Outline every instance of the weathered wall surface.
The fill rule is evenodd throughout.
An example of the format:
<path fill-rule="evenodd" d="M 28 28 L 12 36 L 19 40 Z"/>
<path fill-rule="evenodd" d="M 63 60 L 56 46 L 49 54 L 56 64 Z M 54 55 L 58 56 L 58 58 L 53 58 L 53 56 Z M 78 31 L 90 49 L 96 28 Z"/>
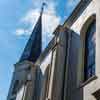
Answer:
<path fill-rule="evenodd" d="M 52 89 L 52 93 L 51 100 L 64 100 L 62 98 L 63 92 L 63 88 L 64 76 L 65 62 L 66 51 L 67 41 L 67 34 L 65 34 L 67 30 L 65 29 L 61 29 L 59 33 L 59 36 L 57 38 L 57 46 L 56 47 L 57 51 L 55 61 L 54 68 L 55 66 L 54 71 L 53 84 Z"/>
<path fill-rule="evenodd" d="M 65 81 L 65 85 L 64 90 L 65 88 L 64 95 L 64 100 L 83 100 L 83 91 L 82 89 L 77 87 L 77 82 L 78 78 L 77 80 L 78 76 L 77 78 L 78 66 L 78 57 L 80 45 L 80 39 L 79 35 L 72 31 L 69 32 L 68 45 L 68 52 L 67 50 L 68 56 L 66 60 L 66 68 Z"/>

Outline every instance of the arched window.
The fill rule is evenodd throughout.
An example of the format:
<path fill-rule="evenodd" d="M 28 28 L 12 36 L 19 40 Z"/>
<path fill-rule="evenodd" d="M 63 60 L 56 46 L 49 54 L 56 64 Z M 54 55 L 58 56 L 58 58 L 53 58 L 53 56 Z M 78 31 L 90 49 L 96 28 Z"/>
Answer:
<path fill-rule="evenodd" d="M 91 24 L 89 26 L 86 33 L 85 42 L 85 51 L 84 66 L 84 73 L 85 77 L 84 75 L 84 81 L 88 80 L 88 79 L 94 75 L 95 75 L 95 51 L 96 43 L 95 39 L 97 38 L 95 38 L 96 32 L 96 22 L 94 19 Z"/>

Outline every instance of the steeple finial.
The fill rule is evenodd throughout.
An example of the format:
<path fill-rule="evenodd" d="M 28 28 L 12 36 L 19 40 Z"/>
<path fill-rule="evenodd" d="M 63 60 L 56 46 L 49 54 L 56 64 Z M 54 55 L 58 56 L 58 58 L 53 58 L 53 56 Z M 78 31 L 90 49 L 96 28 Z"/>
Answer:
<path fill-rule="evenodd" d="M 40 16 L 42 16 L 44 8 L 44 6 L 48 5 L 44 2 L 43 1 L 41 9 Z"/>

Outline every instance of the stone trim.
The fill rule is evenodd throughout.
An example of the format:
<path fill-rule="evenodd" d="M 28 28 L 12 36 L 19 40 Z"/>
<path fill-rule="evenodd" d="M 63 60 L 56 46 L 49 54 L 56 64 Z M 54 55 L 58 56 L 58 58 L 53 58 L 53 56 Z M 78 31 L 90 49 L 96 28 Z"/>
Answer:
<path fill-rule="evenodd" d="M 73 23 L 77 20 L 79 16 L 83 13 L 84 9 L 86 9 L 88 5 L 89 5 L 92 0 L 80 0 L 80 2 L 79 3 L 73 11 L 72 13 L 67 19 L 64 23 L 63 25 L 69 27 L 71 27 Z"/>

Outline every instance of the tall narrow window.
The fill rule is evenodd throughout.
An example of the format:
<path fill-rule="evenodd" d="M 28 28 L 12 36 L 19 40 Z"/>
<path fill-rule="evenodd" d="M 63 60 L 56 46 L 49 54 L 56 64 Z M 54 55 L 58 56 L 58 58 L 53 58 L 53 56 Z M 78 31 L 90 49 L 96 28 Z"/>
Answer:
<path fill-rule="evenodd" d="M 84 73 L 85 75 L 84 80 L 86 81 L 87 80 L 94 75 L 95 75 L 95 51 L 96 43 L 95 39 L 97 38 L 95 38 L 96 32 L 96 21 L 93 21 L 89 26 L 86 34 L 85 43 L 85 60 Z"/>

